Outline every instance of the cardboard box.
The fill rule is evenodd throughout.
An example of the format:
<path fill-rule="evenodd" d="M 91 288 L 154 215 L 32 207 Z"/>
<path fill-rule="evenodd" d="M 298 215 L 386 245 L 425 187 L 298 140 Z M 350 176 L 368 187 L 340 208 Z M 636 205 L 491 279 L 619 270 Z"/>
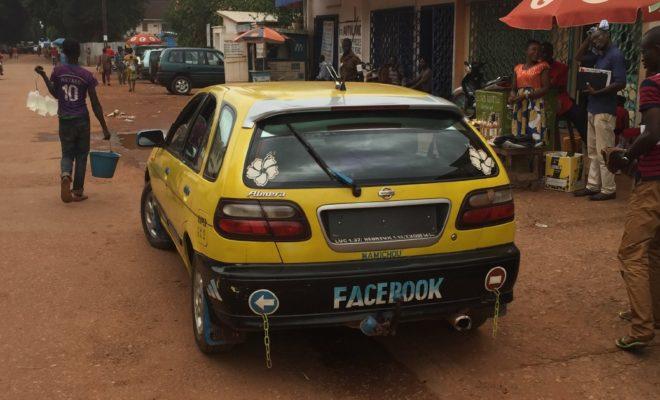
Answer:
<path fill-rule="evenodd" d="M 546 189 L 567 192 L 573 192 L 584 188 L 586 184 L 584 177 L 584 159 L 582 154 L 578 153 L 569 158 L 566 152 L 551 152 L 546 154 L 545 183 Z"/>

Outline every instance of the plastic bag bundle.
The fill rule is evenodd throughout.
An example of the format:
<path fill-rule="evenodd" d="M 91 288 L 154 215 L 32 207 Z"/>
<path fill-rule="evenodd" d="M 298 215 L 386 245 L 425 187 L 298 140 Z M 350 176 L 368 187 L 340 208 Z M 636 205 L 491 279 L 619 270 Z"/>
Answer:
<path fill-rule="evenodd" d="M 56 116 L 58 112 L 58 104 L 57 100 L 56 100 L 50 96 L 46 96 L 45 98 L 46 108 L 46 112 L 48 116 Z"/>
<path fill-rule="evenodd" d="M 39 115 L 43 116 L 47 116 L 47 111 L 46 98 L 40 95 L 39 95 L 37 99 L 37 104 L 36 111 Z"/>
<path fill-rule="evenodd" d="M 39 90 L 34 90 L 36 91 L 30 91 L 27 98 L 26 107 L 31 111 L 36 111 L 38 102 L 38 98 L 40 97 Z"/>
<path fill-rule="evenodd" d="M 42 116 L 56 116 L 58 111 L 58 103 L 55 99 L 50 96 L 42 96 L 38 90 L 36 90 L 28 93 L 26 105 L 28 109 L 32 111 L 37 113 Z"/>

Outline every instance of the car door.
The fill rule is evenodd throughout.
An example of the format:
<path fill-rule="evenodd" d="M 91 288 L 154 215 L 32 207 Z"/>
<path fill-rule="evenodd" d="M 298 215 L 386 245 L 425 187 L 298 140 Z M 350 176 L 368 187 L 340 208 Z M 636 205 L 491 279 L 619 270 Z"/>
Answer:
<path fill-rule="evenodd" d="M 189 76 L 193 87 L 203 87 L 208 86 L 204 83 L 205 77 L 205 68 L 206 60 L 205 55 L 203 50 L 191 50 L 185 50 L 185 68 L 186 72 Z"/>
<path fill-rule="evenodd" d="M 206 71 L 206 85 L 225 84 L 225 72 L 224 59 L 221 53 L 217 51 L 209 50 L 205 50 L 207 62 Z"/>
<path fill-rule="evenodd" d="M 150 173 L 152 189 L 165 219 L 170 233 L 180 239 L 180 232 L 175 230 L 172 222 L 177 212 L 177 204 L 173 192 L 176 188 L 175 180 L 180 179 L 182 164 L 181 159 L 186 139 L 190 129 L 191 123 L 195 117 L 201 105 L 208 95 L 204 93 L 196 96 L 186 105 L 173 124 L 168 132 L 165 145 L 156 151 L 150 164 Z"/>
<path fill-rule="evenodd" d="M 190 127 L 190 131 L 183 149 L 181 159 L 185 167 L 182 168 L 181 179 L 177 181 L 177 189 L 174 193 L 178 203 L 177 208 L 181 213 L 176 215 L 175 226 L 180 232 L 188 232 L 191 236 L 195 235 L 197 238 L 196 242 L 206 242 L 204 231 L 205 224 L 212 220 L 212 215 L 215 205 L 213 201 L 208 201 L 208 195 L 211 190 L 207 182 L 201 178 L 202 165 L 210 148 L 208 144 L 215 122 L 219 102 L 215 94 L 210 94 L 205 100 Z"/>

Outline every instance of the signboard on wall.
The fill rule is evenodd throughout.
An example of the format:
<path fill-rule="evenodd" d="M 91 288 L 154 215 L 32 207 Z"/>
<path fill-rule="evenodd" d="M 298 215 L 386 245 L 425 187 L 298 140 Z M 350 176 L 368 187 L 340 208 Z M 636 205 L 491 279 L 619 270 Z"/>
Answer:
<path fill-rule="evenodd" d="M 334 21 L 323 21 L 323 28 L 321 46 L 321 50 L 320 54 L 324 56 L 327 62 L 332 63 L 334 56 L 334 49 L 335 45 L 334 41 L 335 23 Z"/>
<path fill-rule="evenodd" d="M 225 59 L 247 59 L 247 50 L 246 46 L 244 42 L 235 42 L 232 40 L 224 40 L 223 51 Z"/>
<path fill-rule="evenodd" d="M 343 54 L 342 45 L 342 41 L 347 38 L 352 40 L 352 44 L 353 52 L 362 60 L 362 45 L 361 26 L 361 22 L 345 22 L 339 23 L 339 42 L 338 44 L 339 54 Z"/>

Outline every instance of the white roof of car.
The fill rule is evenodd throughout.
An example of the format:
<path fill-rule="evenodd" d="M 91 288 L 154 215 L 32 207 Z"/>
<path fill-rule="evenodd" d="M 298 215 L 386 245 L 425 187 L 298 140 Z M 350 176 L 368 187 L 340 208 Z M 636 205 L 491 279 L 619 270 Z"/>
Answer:
<path fill-rule="evenodd" d="M 398 106 L 407 107 L 411 109 L 435 109 L 452 112 L 462 116 L 460 109 L 454 104 L 444 99 L 429 95 L 416 97 L 408 96 L 361 95 L 343 96 L 339 95 L 330 97 L 280 100 L 264 100 L 256 101 L 250 109 L 243 123 L 243 128 L 249 129 L 254 128 L 256 122 L 273 116 L 290 113 L 329 111 L 340 108 L 366 107 L 372 108 Z"/>

